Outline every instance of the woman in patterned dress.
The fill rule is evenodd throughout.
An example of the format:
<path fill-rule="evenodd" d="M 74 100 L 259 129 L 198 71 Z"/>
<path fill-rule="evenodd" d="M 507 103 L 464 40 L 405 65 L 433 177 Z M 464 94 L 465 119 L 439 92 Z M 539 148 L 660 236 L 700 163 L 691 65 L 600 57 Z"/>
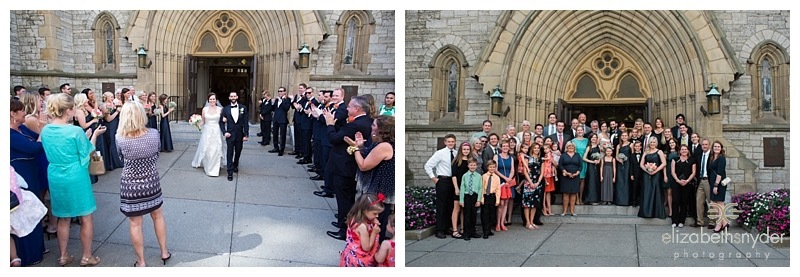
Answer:
<path fill-rule="evenodd" d="M 523 181 L 525 184 L 523 195 L 523 206 L 527 209 L 524 211 L 526 220 L 526 228 L 531 229 L 538 229 L 539 227 L 534 224 L 534 219 L 537 209 L 542 209 L 542 200 L 544 189 L 543 175 L 541 174 L 542 164 L 542 146 L 539 144 L 534 144 L 530 155 L 525 158 L 524 174 L 525 180 Z"/>
<path fill-rule="evenodd" d="M 120 126 L 116 135 L 117 145 L 124 162 L 124 167 L 121 177 L 120 198 L 121 202 L 120 211 L 129 218 L 131 239 L 138 260 L 133 265 L 142 267 L 146 266 L 144 255 L 144 241 L 142 230 L 143 215 L 150 213 L 161 252 L 160 257 L 165 264 L 171 255 L 166 246 L 166 226 L 161 207 L 163 202 L 157 166 L 160 147 L 160 139 L 157 130 L 146 127 L 147 121 L 146 112 L 141 104 L 134 102 L 128 102 L 121 108 L 120 121 Z"/>
<path fill-rule="evenodd" d="M 395 174 L 394 176 L 395 158 L 394 140 L 395 134 L 395 119 L 393 116 L 381 115 L 374 118 L 371 131 L 372 145 L 365 148 L 363 134 L 357 133 L 354 141 L 345 136 L 345 142 L 364 150 L 353 152 L 360 171 L 371 171 L 371 179 L 363 189 L 362 193 L 378 195 L 382 193 L 385 197 L 384 204 L 385 208 L 378 218 L 381 226 L 386 226 L 390 215 L 394 209 L 395 197 Z M 379 240 L 382 242 L 385 238 L 386 231 L 384 228 L 380 233 Z"/>

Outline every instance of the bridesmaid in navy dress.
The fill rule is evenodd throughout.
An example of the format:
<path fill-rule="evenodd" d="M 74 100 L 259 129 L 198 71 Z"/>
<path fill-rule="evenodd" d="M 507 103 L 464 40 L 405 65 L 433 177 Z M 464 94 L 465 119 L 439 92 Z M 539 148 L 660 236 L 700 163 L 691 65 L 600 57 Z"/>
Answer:
<path fill-rule="evenodd" d="M 666 158 L 663 152 L 657 148 L 658 144 L 657 138 L 651 137 L 648 142 L 649 148 L 644 152 L 644 156 L 640 162 L 640 166 L 643 170 L 642 197 L 641 204 L 638 216 L 645 218 L 655 218 L 666 219 L 666 213 L 661 191 L 661 183 L 665 177 L 663 171 L 666 166 Z"/>
<path fill-rule="evenodd" d="M 104 159 L 106 170 L 111 171 L 118 168 L 122 168 L 124 165 L 118 152 L 116 140 L 116 135 L 119 124 L 119 109 L 121 106 L 122 102 L 114 97 L 114 94 L 110 92 L 105 92 L 103 95 L 103 109 L 105 109 L 105 113 L 103 125 L 107 127 L 107 132 L 103 134 L 107 143 L 104 152 L 108 154 L 102 158 Z"/>
<path fill-rule="evenodd" d="M 160 135 L 161 147 L 160 152 L 172 152 L 174 148 L 172 141 L 170 128 L 169 123 L 169 115 L 173 110 L 169 105 L 168 97 L 165 93 L 159 96 L 159 108 L 161 112 L 160 129 Z"/>
<path fill-rule="evenodd" d="M 157 101 L 155 92 L 150 92 L 147 96 L 145 100 L 146 102 L 143 104 L 147 113 L 147 121 L 146 128 L 152 128 L 158 130 L 158 124 L 157 117 L 155 111 L 157 108 L 156 101 Z"/>
<path fill-rule="evenodd" d="M 100 119 L 92 116 L 91 111 L 94 107 L 90 104 L 88 95 L 93 93 L 91 89 L 84 89 L 81 94 L 74 95 L 74 99 L 75 107 L 81 107 L 75 109 L 74 121 L 74 125 L 81 127 L 85 131 L 92 129 L 93 132 L 99 125 Z M 95 148 L 99 151 L 105 147 L 105 143 L 102 136 L 96 137 Z M 95 175 L 90 175 L 91 183 L 94 184 L 98 182 L 98 177 Z M 106 155 L 102 153 L 105 159 Z"/>
<path fill-rule="evenodd" d="M 726 178 L 726 173 L 725 169 L 726 165 L 726 159 L 723 146 L 720 141 L 715 141 L 712 145 L 712 149 L 707 168 L 707 172 L 708 180 L 712 187 L 712 192 L 709 197 L 711 201 L 718 204 L 718 208 L 723 207 L 727 188 L 726 185 L 722 184 L 722 180 Z M 724 220 L 719 220 L 714 228 L 714 232 L 717 233 L 728 227 L 728 222 Z M 724 214 L 723 211 L 719 211 L 719 214 Z"/>
<path fill-rule="evenodd" d="M 23 177 L 28 185 L 28 190 L 32 192 L 41 198 L 44 191 L 40 182 L 40 169 L 38 165 L 37 158 L 44 150 L 38 134 L 30 130 L 24 125 L 26 113 L 23 109 L 23 105 L 18 99 L 11 99 L 10 144 L 10 156 L 11 160 L 10 164 L 14 167 L 16 173 Z M 43 254 L 45 251 L 43 235 L 43 228 L 41 224 L 36 224 L 32 232 L 26 236 L 21 238 L 11 235 L 15 242 L 17 254 L 21 261 L 22 266 L 37 264 L 43 260 Z"/>

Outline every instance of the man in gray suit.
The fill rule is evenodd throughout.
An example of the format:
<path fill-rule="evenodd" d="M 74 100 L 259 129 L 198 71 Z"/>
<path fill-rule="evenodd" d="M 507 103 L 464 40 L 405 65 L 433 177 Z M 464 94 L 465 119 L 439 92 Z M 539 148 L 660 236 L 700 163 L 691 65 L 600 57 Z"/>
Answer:
<path fill-rule="evenodd" d="M 544 137 L 546 137 L 551 136 L 551 135 L 556 133 L 557 129 L 557 117 L 555 113 L 549 113 L 548 118 L 549 124 L 543 126 L 543 133 Z"/>
<path fill-rule="evenodd" d="M 489 138 L 488 145 L 485 146 L 481 155 L 484 162 L 482 166 L 483 172 L 487 172 L 487 161 L 492 160 L 495 155 L 499 154 L 500 150 L 499 139 L 499 135 L 495 133 L 491 133 L 488 137 Z"/>

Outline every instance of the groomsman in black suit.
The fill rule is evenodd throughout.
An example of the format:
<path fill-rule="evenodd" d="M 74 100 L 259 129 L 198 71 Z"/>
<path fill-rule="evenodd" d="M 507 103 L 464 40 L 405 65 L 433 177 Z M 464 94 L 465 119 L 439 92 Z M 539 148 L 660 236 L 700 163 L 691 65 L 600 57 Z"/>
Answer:
<path fill-rule="evenodd" d="M 367 113 L 371 108 L 369 103 L 364 96 L 355 96 L 350 101 L 347 107 L 349 122 L 337 131 L 334 125 L 335 118 L 333 114 L 325 112 L 325 115 L 329 138 L 332 144 L 332 148 L 326 170 L 333 184 L 337 184 L 334 188 L 339 217 L 337 224 L 340 230 L 326 232 L 331 237 L 340 240 L 345 240 L 347 225 L 345 222 L 345 216 L 352 207 L 355 201 L 356 189 L 356 181 L 355 176 L 358 169 L 354 156 L 347 152 L 349 145 L 344 140 L 344 136 L 355 140 L 355 134 L 360 132 L 366 140 L 364 145 L 371 145 L 371 132 L 372 118 Z"/>
<path fill-rule="evenodd" d="M 301 103 L 300 111 L 302 112 L 300 117 L 301 137 L 299 145 L 302 145 L 301 152 L 302 155 L 300 160 L 296 164 L 307 164 L 311 163 L 313 154 L 312 149 L 312 141 L 313 119 L 310 114 L 311 112 L 311 107 L 315 105 L 316 100 L 314 100 L 314 90 L 312 87 L 308 87 L 305 92 L 303 101 Z"/>
<path fill-rule="evenodd" d="M 307 88 L 307 84 L 301 82 L 298 86 L 298 90 L 296 95 L 292 98 L 292 102 L 291 107 L 295 110 L 293 116 L 293 139 L 294 151 L 289 153 L 289 155 L 293 155 L 297 158 L 301 157 L 302 146 L 301 137 L 302 139 L 301 128 L 301 124 L 303 112 L 301 108 L 301 102 L 305 99 L 304 95 Z"/>
<path fill-rule="evenodd" d="M 227 145 L 227 170 L 228 174 L 227 179 L 232 182 L 234 172 L 238 172 L 238 166 L 243 144 L 243 142 L 248 140 L 249 127 L 248 118 L 248 112 L 246 106 L 237 104 L 238 96 L 236 92 L 230 92 L 229 100 L 231 104 L 224 108 L 222 116 L 225 120 L 220 123 L 220 127 L 225 137 Z"/>
<path fill-rule="evenodd" d="M 286 96 L 286 87 L 279 87 L 278 92 L 278 98 L 273 100 L 273 109 L 274 113 L 273 120 L 273 126 L 272 131 L 274 148 L 267 152 L 274 153 L 278 153 L 279 156 L 283 156 L 285 150 L 287 125 L 288 125 L 288 112 L 290 108 L 290 104 L 291 100 Z"/>
<path fill-rule="evenodd" d="M 313 129 L 313 147 L 314 165 L 307 171 L 317 173 L 317 175 L 309 178 L 312 180 L 324 180 L 324 170 L 330 150 L 330 143 L 327 137 L 327 128 L 324 117 L 322 113 L 330 101 L 332 91 L 320 90 L 318 96 L 319 100 L 311 110 Z M 327 145 L 327 152 L 324 152 L 325 145 Z"/>
<path fill-rule="evenodd" d="M 326 145 L 324 143 L 322 151 L 326 153 L 326 157 L 325 166 L 322 170 L 323 172 L 321 176 L 324 178 L 324 184 L 321 191 L 315 191 L 314 194 L 321 197 L 330 198 L 334 198 L 334 189 L 336 184 L 332 182 L 330 170 L 328 168 L 330 163 L 336 163 L 337 161 L 332 159 L 332 151 L 333 143 L 328 136 L 329 130 L 326 117 L 322 116 L 321 119 L 326 121 L 326 124 L 324 133 Z M 347 122 L 348 114 L 347 105 L 343 102 L 344 92 L 341 88 L 335 88 L 331 95 L 331 100 L 329 105 L 327 111 L 333 114 L 334 122 L 333 129 L 338 132 Z M 337 221 L 335 227 L 339 228 Z M 344 216 L 347 214 L 338 214 Z"/>
<path fill-rule="evenodd" d="M 260 108 L 259 117 L 261 121 L 260 123 L 261 131 L 259 134 L 263 137 L 259 144 L 264 145 L 268 145 L 271 140 L 271 136 L 270 136 L 272 129 L 273 112 L 274 108 L 270 93 L 266 89 L 262 93 L 262 99 L 259 106 Z"/>

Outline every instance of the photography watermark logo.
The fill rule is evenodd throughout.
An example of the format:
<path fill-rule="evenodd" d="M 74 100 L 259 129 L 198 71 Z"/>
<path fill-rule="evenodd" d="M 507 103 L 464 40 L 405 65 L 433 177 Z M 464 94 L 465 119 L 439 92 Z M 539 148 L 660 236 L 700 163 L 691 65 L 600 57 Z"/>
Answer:
<path fill-rule="evenodd" d="M 727 224 L 732 221 L 735 221 L 741 213 L 742 211 L 737 209 L 738 203 L 719 203 L 709 202 L 708 205 L 709 206 L 708 215 L 709 219 L 713 220 L 719 224 Z"/>
<path fill-rule="evenodd" d="M 691 258 L 716 259 L 720 260 L 729 259 L 753 258 L 760 259 L 769 259 L 771 253 L 768 251 L 760 251 L 755 247 L 760 243 L 764 244 L 771 243 L 783 243 L 784 239 L 784 234 L 770 234 L 769 229 L 764 233 L 758 234 L 748 233 L 730 232 L 726 229 L 721 229 L 717 232 L 710 232 L 701 227 L 698 232 L 682 232 L 674 227 L 672 227 L 672 232 L 662 234 L 662 242 L 665 244 L 682 244 L 688 246 L 681 251 L 677 251 L 673 253 L 673 259 L 676 260 L 680 258 Z M 737 218 L 741 212 L 737 207 L 736 203 L 721 204 L 715 203 L 709 203 L 709 218 L 718 224 L 725 225 Z M 700 246 L 706 244 L 726 244 L 728 243 L 738 245 L 750 245 L 751 250 L 742 249 L 736 252 L 714 251 L 709 251 L 708 248 Z M 688 245 L 695 245 L 689 249 Z"/>

